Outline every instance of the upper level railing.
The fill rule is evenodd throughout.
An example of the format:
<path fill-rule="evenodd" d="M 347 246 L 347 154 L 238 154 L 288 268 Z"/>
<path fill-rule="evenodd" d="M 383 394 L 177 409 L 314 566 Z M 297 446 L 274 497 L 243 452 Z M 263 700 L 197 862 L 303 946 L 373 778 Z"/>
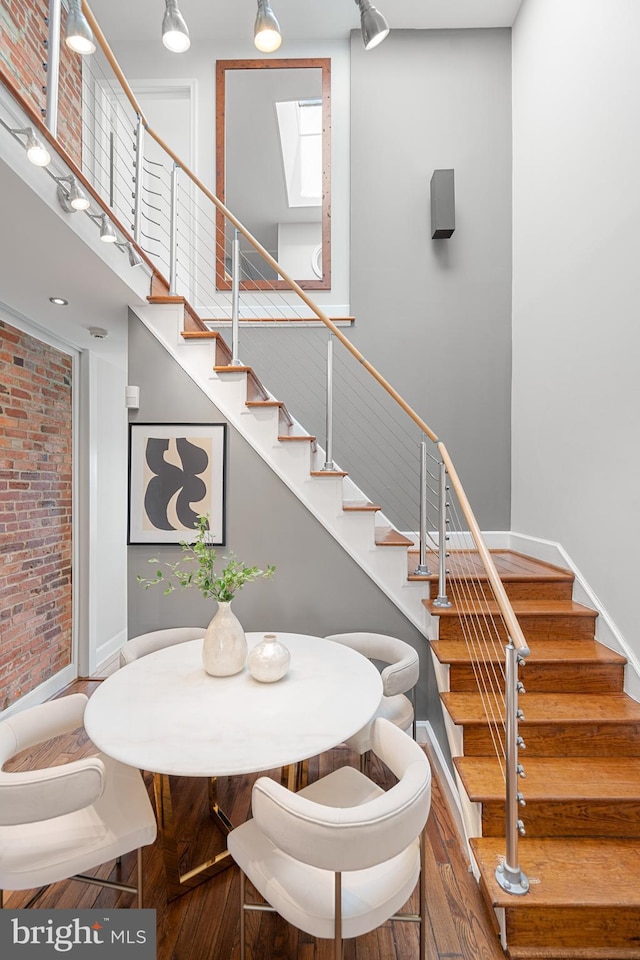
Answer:
<path fill-rule="evenodd" d="M 87 213 L 105 230 L 115 228 L 132 264 L 143 260 L 171 294 L 186 297 L 193 326 L 205 330 L 216 325 L 231 325 L 233 363 L 239 363 L 240 331 L 244 362 L 269 371 L 272 378 L 290 386 L 299 376 L 308 408 L 295 414 L 324 439 L 322 470 L 352 470 L 349 451 L 358 451 L 355 478 L 384 503 L 393 497 L 396 526 L 419 532 L 415 577 L 438 575 L 438 595 L 433 607 L 455 605 L 465 640 L 473 658 L 484 710 L 506 782 L 507 836 L 506 860 L 497 879 L 512 893 L 525 893 L 529 886 L 518 864 L 518 774 L 522 772 L 518 759 L 518 662 L 528 655 L 528 646 L 445 443 L 345 334 L 338 320 L 325 312 L 152 128 L 87 3 L 81 5 L 98 45 L 94 55 L 67 67 L 65 86 L 78 90 L 79 132 L 73 137 L 67 115 L 64 140 L 57 135 L 57 97 L 48 89 L 44 123 L 25 93 L 3 64 L 2 77 L 30 115 L 32 125 L 65 163 L 72 179 L 61 180 L 62 197 L 70 203 L 74 180 L 91 200 Z M 60 39 L 59 0 L 52 0 L 47 54 L 53 58 Z M 486 668 L 506 643 L 506 669 Z M 484 572 L 478 580 L 467 561 L 473 550 Z M 282 327 L 287 327 L 286 342 L 268 343 Z M 334 358 L 334 341 L 344 349 Z M 218 229 L 221 216 L 227 227 Z"/>

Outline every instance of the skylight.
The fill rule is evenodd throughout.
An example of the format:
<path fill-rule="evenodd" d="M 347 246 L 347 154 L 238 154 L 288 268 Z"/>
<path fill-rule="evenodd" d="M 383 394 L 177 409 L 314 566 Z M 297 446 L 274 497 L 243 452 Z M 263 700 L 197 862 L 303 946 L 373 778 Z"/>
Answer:
<path fill-rule="evenodd" d="M 322 102 L 319 98 L 307 100 L 276 102 L 276 108 L 288 202 L 289 207 L 321 206 L 322 200 Z"/>

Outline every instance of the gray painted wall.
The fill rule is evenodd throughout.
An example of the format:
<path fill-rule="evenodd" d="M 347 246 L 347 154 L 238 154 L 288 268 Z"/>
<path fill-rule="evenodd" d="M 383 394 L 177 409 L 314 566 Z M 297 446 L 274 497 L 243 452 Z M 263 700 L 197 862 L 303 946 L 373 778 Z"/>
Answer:
<path fill-rule="evenodd" d="M 346 334 L 448 446 L 482 529 L 510 529 L 511 257 L 511 35 L 509 29 L 440 31 L 393 31 L 380 47 L 366 54 L 357 31 L 351 46 L 351 311 L 357 322 Z M 418 430 L 338 343 L 336 347 L 334 458 L 400 529 L 418 530 Z M 268 387 L 311 432 L 324 439 L 325 330 L 242 330 L 241 357 L 256 366 Z M 456 229 L 450 240 L 431 241 L 429 185 L 434 168 L 455 169 Z"/>
<path fill-rule="evenodd" d="M 510 516 L 511 234 L 511 37 L 508 29 L 440 31 L 393 31 L 376 51 L 365 53 L 358 33 L 351 36 L 351 308 L 358 321 L 352 339 L 449 447 L 482 529 L 508 529 Z M 455 169 L 456 229 L 450 240 L 431 240 L 429 186 L 434 168 Z"/>
<path fill-rule="evenodd" d="M 430 719 L 441 742 L 445 743 L 440 706 L 426 640 L 333 539 L 235 430 L 229 425 L 227 457 L 227 545 L 220 553 L 231 551 L 249 564 L 275 563 L 278 569 L 272 581 L 258 581 L 245 587 L 234 600 L 234 610 L 246 630 L 287 631 L 321 635 L 367 629 L 394 635 L 412 644 L 421 654 L 421 673 L 417 711 L 419 719 Z M 220 413 L 133 314 L 129 324 L 129 383 L 140 385 L 140 409 L 129 417 L 134 422 L 225 422 Z M 180 557 L 179 547 L 128 547 L 128 612 L 129 636 L 164 627 L 183 625 L 206 625 L 215 611 L 215 604 L 191 590 L 164 596 L 160 588 L 142 589 L 135 580 L 138 574 L 149 576 L 148 558 L 173 561 Z"/>

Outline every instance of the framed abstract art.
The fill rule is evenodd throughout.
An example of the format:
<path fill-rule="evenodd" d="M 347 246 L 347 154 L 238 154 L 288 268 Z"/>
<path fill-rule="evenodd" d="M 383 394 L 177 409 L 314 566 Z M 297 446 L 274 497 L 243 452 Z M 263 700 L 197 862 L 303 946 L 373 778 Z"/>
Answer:
<path fill-rule="evenodd" d="M 194 526 L 198 516 L 208 515 L 212 545 L 224 545 L 226 532 L 225 515 L 226 439 L 226 424 L 156 424 L 130 423 L 129 428 L 129 489 L 128 544 L 168 544 L 194 541 L 196 534 Z"/>

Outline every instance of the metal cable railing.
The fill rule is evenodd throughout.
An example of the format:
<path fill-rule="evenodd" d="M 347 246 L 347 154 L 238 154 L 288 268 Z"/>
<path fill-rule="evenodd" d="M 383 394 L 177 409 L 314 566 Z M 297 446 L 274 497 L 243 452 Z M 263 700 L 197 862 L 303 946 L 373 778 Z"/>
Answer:
<path fill-rule="evenodd" d="M 306 408 L 293 412 L 325 445 L 325 469 L 349 470 L 354 497 L 365 486 L 377 505 L 394 504 L 389 521 L 401 529 L 419 532 L 421 576 L 438 575 L 438 595 L 433 610 L 453 604 L 471 657 L 492 741 L 507 784 L 507 856 L 498 880 L 513 893 L 525 893 L 528 886 L 517 861 L 518 745 L 517 658 L 527 656 L 529 650 L 446 446 L 337 325 L 281 267 L 213 193 L 188 169 L 150 126 L 86 2 L 82 6 L 100 47 L 101 55 L 83 62 L 82 173 L 122 230 L 131 229 L 138 247 L 163 277 L 169 276 L 169 293 L 186 297 L 204 316 L 199 328 L 231 323 L 233 363 L 243 362 L 270 371 L 268 388 L 276 397 L 300 381 L 299 397 L 306 397 Z M 150 138 L 161 161 L 152 158 L 145 145 Z M 506 670 L 497 655 L 506 642 Z M 342 349 L 334 363 L 333 346 L 336 341 Z M 482 580 L 475 575 L 476 558 L 482 568 Z M 447 537 L 455 539 L 457 549 L 449 551 Z M 382 445 L 390 469 L 383 469 Z"/>

